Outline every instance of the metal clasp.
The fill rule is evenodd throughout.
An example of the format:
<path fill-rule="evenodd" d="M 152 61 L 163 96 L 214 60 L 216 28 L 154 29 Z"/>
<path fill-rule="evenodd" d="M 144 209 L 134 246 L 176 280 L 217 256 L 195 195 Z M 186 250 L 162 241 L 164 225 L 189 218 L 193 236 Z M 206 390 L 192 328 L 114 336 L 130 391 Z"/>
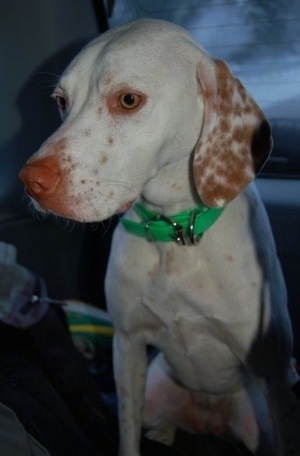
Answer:
<path fill-rule="evenodd" d="M 174 234 L 175 240 L 177 244 L 182 245 L 189 245 L 188 243 L 188 239 L 185 234 L 183 230 L 183 227 L 175 222 L 173 222 Z"/>
<path fill-rule="evenodd" d="M 179 223 L 175 222 L 170 218 L 166 216 L 162 215 L 159 216 L 160 219 L 164 220 L 172 226 L 174 230 L 174 239 L 178 245 L 188 246 L 191 245 L 195 245 L 199 243 L 203 235 L 202 233 L 196 235 L 194 231 L 195 229 L 195 225 L 196 211 L 192 211 L 189 223 L 189 227 L 188 234 L 185 234 L 183 227 Z"/>
<path fill-rule="evenodd" d="M 147 222 L 145 222 L 144 227 L 145 225 L 146 237 L 147 241 L 149 242 L 153 242 L 155 241 L 152 234 L 150 230 L 149 223 Z"/>
<path fill-rule="evenodd" d="M 160 214 L 158 217 L 158 219 L 166 221 L 169 224 L 173 227 L 174 231 L 174 239 L 178 245 L 185 245 L 186 243 L 185 235 L 183 229 L 183 227 L 179 224 L 175 222 L 170 218 L 164 215 Z"/>
<path fill-rule="evenodd" d="M 190 245 L 198 245 L 201 240 L 203 236 L 203 233 L 198 234 L 195 234 L 195 228 L 196 210 L 192 211 L 189 223 L 189 237 Z"/>

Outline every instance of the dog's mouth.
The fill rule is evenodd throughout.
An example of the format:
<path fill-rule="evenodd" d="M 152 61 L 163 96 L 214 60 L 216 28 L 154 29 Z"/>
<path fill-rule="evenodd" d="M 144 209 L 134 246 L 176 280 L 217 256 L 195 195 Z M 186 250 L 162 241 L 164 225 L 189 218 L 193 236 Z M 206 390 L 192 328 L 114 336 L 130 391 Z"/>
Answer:
<path fill-rule="evenodd" d="M 135 202 L 135 198 L 134 200 L 132 200 L 126 203 L 119 208 L 116 212 L 116 214 L 121 214 L 126 212 L 132 207 Z"/>
<path fill-rule="evenodd" d="M 100 218 L 103 219 L 103 216 L 94 216 L 92 221 L 90 216 L 85 217 L 85 215 L 79 210 L 77 206 L 67 205 L 69 206 L 64 206 L 60 203 L 52 201 L 47 204 L 34 198 L 27 192 L 29 198 L 34 209 L 42 213 L 47 214 L 51 214 L 77 221 L 85 222 L 94 221 L 98 221 Z M 126 213 L 135 203 L 136 199 L 133 199 L 120 206 L 115 212 L 115 215 L 120 215 Z M 109 218 L 112 214 L 108 214 L 105 218 Z"/>
<path fill-rule="evenodd" d="M 78 221 L 78 215 L 75 209 L 70 207 L 63 207 L 57 201 L 53 202 L 47 204 L 31 196 L 29 192 L 26 192 L 29 199 L 31 205 L 34 210 L 41 213 L 45 215 L 52 215 L 73 220 Z"/>

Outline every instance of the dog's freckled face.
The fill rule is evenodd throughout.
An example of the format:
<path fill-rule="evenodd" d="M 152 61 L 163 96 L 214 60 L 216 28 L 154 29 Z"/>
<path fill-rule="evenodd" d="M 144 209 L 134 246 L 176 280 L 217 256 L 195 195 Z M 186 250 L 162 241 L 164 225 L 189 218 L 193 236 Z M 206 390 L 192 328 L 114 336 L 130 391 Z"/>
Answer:
<path fill-rule="evenodd" d="M 98 127 L 101 131 L 101 124 L 106 123 L 110 117 L 115 127 L 108 130 L 108 136 L 106 140 L 99 138 L 99 145 L 96 144 L 95 131 L 91 128 L 79 128 L 78 123 L 70 120 L 72 116 L 70 105 L 64 90 L 60 86 L 55 92 L 55 98 L 64 123 L 61 129 L 48 139 L 41 149 L 27 164 L 21 173 L 21 177 L 25 180 L 27 191 L 37 202 L 37 207 L 69 218 L 84 220 L 100 220 L 121 211 L 123 207 L 129 208 L 138 196 L 135 185 L 123 179 L 121 175 L 116 174 L 114 180 L 114 173 L 109 171 L 110 163 L 114 158 L 113 148 L 115 141 L 113 134 L 118 122 L 117 118 L 132 116 L 141 109 L 146 102 L 147 97 L 127 87 L 115 92 L 111 90 L 104 99 L 96 111 Z M 106 111 L 107 120 L 100 121 Z M 92 113 L 92 108 L 89 121 L 93 124 Z M 115 187 L 119 187 L 119 196 L 117 189 L 115 192 Z M 66 127 L 70 122 L 71 126 Z M 94 167 L 98 162 L 98 167 Z"/>

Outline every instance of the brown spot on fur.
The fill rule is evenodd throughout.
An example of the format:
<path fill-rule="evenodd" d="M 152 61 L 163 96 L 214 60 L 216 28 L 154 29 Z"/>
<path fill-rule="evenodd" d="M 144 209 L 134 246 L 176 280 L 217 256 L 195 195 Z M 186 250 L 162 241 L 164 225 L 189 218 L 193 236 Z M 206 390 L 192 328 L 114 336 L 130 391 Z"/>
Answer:
<path fill-rule="evenodd" d="M 84 131 L 84 136 L 89 137 L 91 136 L 91 130 L 87 129 L 85 130 Z"/>
<path fill-rule="evenodd" d="M 205 99 L 214 97 L 214 92 L 211 87 L 206 87 L 202 92 L 203 95 Z M 199 84 L 199 88 L 201 87 Z"/>
<path fill-rule="evenodd" d="M 108 144 L 111 145 L 114 143 L 114 139 L 111 137 L 110 136 L 107 140 Z"/>
<path fill-rule="evenodd" d="M 223 133 L 228 133 L 230 131 L 231 127 L 229 120 L 226 118 L 222 118 L 220 122 L 220 128 Z"/>
<path fill-rule="evenodd" d="M 150 278 L 151 277 L 157 272 L 158 266 L 158 262 L 155 262 L 149 270 L 148 270 L 147 274 Z"/>
<path fill-rule="evenodd" d="M 166 252 L 166 272 L 168 273 L 172 272 L 173 267 L 174 263 L 174 253 L 173 249 L 169 248 Z"/>
<path fill-rule="evenodd" d="M 52 154 L 60 154 L 66 150 L 68 143 L 67 139 L 63 137 L 59 139 L 53 143 L 49 143 L 48 147 L 50 150 L 48 151 Z"/>
<path fill-rule="evenodd" d="M 103 165 L 104 165 L 108 162 L 108 158 L 109 159 L 107 154 L 104 153 L 101 158 L 100 160 L 100 164 Z"/>
<path fill-rule="evenodd" d="M 184 187 L 182 185 L 176 182 L 177 183 L 172 183 L 171 186 L 171 188 L 176 190 L 180 190 Z"/>
<path fill-rule="evenodd" d="M 103 84 L 108 85 L 112 82 L 113 78 L 114 77 L 110 74 L 107 74 L 104 79 L 103 82 Z"/>
<path fill-rule="evenodd" d="M 63 152 L 60 157 L 60 161 L 63 163 L 69 163 L 67 164 L 71 163 L 71 156 L 66 154 L 67 153 Z"/>
<path fill-rule="evenodd" d="M 240 143 L 245 140 L 245 133 L 244 129 L 240 126 L 236 126 L 238 127 L 235 127 L 232 133 L 232 139 L 237 142 Z"/>
<path fill-rule="evenodd" d="M 237 117 L 239 117 L 243 115 L 243 109 L 241 105 L 240 104 L 236 104 L 233 109 L 233 114 Z"/>
<path fill-rule="evenodd" d="M 182 269 L 183 268 L 178 265 L 176 260 L 174 251 L 172 247 L 169 247 L 166 252 L 165 263 L 166 273 L 170 275 L 174 275 L 179 276 L 183 273 Z"/>

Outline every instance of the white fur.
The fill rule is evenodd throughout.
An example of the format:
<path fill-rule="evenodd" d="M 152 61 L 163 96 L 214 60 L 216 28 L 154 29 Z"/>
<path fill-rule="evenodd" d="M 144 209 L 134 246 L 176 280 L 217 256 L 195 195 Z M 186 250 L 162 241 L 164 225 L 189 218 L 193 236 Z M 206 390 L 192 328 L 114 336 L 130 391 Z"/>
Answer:
<path fill-rule="evenodd" d="M 243 441 L 250 450 L 265 455 L 282 454 L 284 444 L 278 436 L 278 419 L 277 392 L 288 392 L 287 376 L 289 371 L 292 339 L 285 287 L 266 213 L 253 184 L 229 202 L 220 195 L 215 205 L 228 204 L 220 219 L 206 232 L 198 246 L 180 246 L 174 243 L 152 243 L 128 233 L 120 224 L 115 231 L 106 280 L 107 305 L 115 326 L 114 363 L 119 399 L 121 456 L 138 456 L 147 368 L 146 344 L 155 345 L 161 352 L 149 369 L 144 420 L 146 427 L 179 426 L 191 431 L 226 432 Z M 69 101 L 62 125 L 44 144 L 24 168 L 23 179 L 29 192 L 38 203 L 38 208 L 82 221 L 99 221 L 111 216 L 139 199 L 149 208 L 167 215 L 191 208 L 202 201 L 192 181 L 191 158 L 202 132 L 211 130 L 204 123 L 215 121 L 214 101 L 205 102 L 203 86 L 210 83 L 215 62 L 180 28 L 160 21 L 140 21 L 106 33 L 84 49 L 64 73 L 57 86 Z M 141 109 L 126 112 L 121 109 L 114 110 L 108 102 L 117 103 L 121 91 L 141 94 L 146 100 Z M 138 220 L 134 210 L 130 208 L 125 217 Z M 208 70 L 202 81 L 201 68 Z M 251 177 L 252 170 L 244 172 Z"/>

